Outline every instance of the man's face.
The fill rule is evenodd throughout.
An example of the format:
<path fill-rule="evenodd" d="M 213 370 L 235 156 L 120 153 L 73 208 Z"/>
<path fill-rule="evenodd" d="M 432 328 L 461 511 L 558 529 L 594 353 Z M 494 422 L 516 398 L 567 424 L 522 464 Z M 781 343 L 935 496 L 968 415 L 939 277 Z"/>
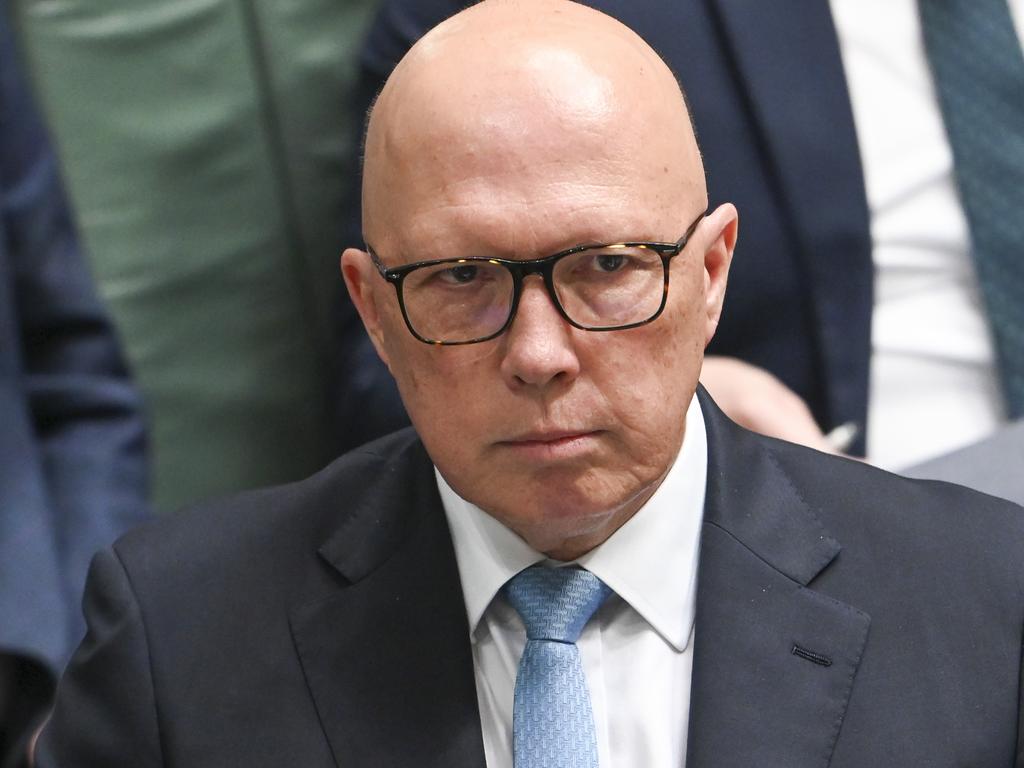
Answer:
<path fill-rule="evenodd" d="M 572 327 L 558 313 L 538 276 L 526 278 L 515 321 L 502 337 L 469 346 L 433 347 L 414 339 L 405 326 L 393 288 L 375 273 L 362 252 L 348 251 L 343 262 L 354 298 L 380 351 L 396 379 L 409 414 L 437 468 L 459 494 L 497 518 L 539 550 L 561 558 L 577 556 L 604 540 L 650 496 L 673 462 L 683 439 L 685 413 L 697 382 L 704 348 L 716 321 L 731 242 L 706 267 L 705 256 L 721 228 L 722 214 L 701 223 L 686 249 L 672 260 L 667 307 L 654 323 L 628 330 L 589 333 Z M 485 256 L 532 260 L 578 244 L 632 240 L 676 241 L 705 207 L 702 185 L 689 178 L 700 166 L 680 153 L 678 140 L 658 138 L 658 131 L 609 130 L 611 92 L 595 90 L 585 116 L 569 115 L 541 101 L 510 97 L 479 113 L 442 120 L 440 125 L 404 142 L 407 151 L 392 154 L 389 179 L 370 193 L 388 201 L 367 229 L 367 239 L 389 267 L 435 258 Z M 389 147 L 404 145 L 399 136 L 390 135 Z"/>

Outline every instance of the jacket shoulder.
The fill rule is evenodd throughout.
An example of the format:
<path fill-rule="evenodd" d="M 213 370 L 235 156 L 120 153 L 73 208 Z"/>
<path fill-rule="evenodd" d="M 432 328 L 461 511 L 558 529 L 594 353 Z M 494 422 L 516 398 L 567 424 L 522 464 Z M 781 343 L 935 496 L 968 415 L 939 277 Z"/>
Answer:
<path fill-rule="evenodd" d="M 211 583 L 229 574 L 252 583 L 274 580 L 282 569 L 293 570 L 299 562 L 315 560 L 318 548 L 359 509 L 372 505 L 390 488 L 407 484 L 413 473 L 431 468 L 430 461 L 414 431 L 410 427 L 346 453 L 312 476 L 293 483 L 246 491 L 226 497 L 200 502 L 132 530 L 115 543 L 113 549 L 133 581 L 161 584 Z"/>
<path fill-rule="evenodd" d="M 957 593 L 952 582 L 984 588 L 1000 583 L 1011 595 L 1024 596 L 1024 510 L 1013 502 L 948 482 L 904 477 L 855 460 L 825 455 L 799 446 L 773 441 L 769 450 L 776 462 L 826 529 L 836 537 L 843 549 L 839 560 L 899 579 L 900 573 L 917 566 L 923 574 L 933 574 L 933 584 L 944 584 Z"/>

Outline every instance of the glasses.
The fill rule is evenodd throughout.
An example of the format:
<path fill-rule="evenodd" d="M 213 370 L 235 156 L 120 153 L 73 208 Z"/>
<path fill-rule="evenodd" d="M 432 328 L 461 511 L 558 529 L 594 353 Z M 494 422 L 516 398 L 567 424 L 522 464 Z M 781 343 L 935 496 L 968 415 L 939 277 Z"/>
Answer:
<path fill-rule="evenodd" d="M 574 327 L 588 331 L 614 331 L 649 324 L 661 314 L 667 302 L 670 260 L 682 251 L 705 214 L 701 213 L 676 243 L 630 242 L 600 245 L 580 245 L 540 259 L 514 260 L 483 257 L 469 257 L 423 261 L 388 269 L 368 244 L 367 250 L 381 276 L 394 285 L 405 322 L 413 336 L 426 344 L 457 345 L 489 341 L 506 331 L 516 315 L 525 276 L 539 275 L 560 315 Z"/>

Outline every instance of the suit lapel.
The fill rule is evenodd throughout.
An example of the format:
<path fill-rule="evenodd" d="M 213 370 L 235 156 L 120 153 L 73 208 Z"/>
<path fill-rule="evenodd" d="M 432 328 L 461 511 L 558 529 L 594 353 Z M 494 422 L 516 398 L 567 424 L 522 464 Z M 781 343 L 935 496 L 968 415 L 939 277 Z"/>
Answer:
<path fill-rule="evenodd" d="M 291 614 L 293 636 L 305 676 L 338 766 L 380 766 L 453 767 L 485 765 L 467 622 L 455 557 L 429 460 L 418 442 L 401 457 L 374 474 L 378 478 L 353 504 L 344 524 L 321 549 L 321 557 L 343 577 L 326 595 L 297 607 Z"/>
<path fill-rule="evenodd" d="M 776 464 L 765 441 L 732 425 L 702 393 L 702 404 L 708 428 L 709 472 L 704 528 L 702 533 L 695 631 L 688 764 L 689 768 L 724 765 L 784 765 L 790 768 L 827 765 L 839 732 L 868 631 L 869 616 L 807 586 L 838 554 L 840 548 L 801 499 L 798 489 Z"/>
<path fill-rule="evenodd" d="M 770 165 L 788 210 L 811 289 L 820 351 L 828 380 L 826 389 L 830 413 L 838 421 L 855 419 L 864 427 L 865 412 L 843 412 L 842 403 L 863 403 L 866 394 L 873 283 L 869 216 L 857 140 L 842 61 L 828 2 L 799 0 L 709 0 L 724 42 L 734 62 Z M 848 254 L 854 257 L 838 264 L 836 254 Z"/>

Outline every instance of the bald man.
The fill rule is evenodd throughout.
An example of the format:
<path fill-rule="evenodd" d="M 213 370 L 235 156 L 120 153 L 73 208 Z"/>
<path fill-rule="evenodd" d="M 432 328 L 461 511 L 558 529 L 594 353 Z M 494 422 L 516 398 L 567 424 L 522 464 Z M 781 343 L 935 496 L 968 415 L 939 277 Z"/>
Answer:
<path fill-rule="evenodd" d="M 1024 517 L 1015 506 L 950 485 L 914 481 L 745 431 L 726 419 L 698 385 L 703 352 L 718 323 L 738 227 L 731 204 L 709 211 L 700 157 L 680 90 L 664 63 L 631 31 L 602 14 L 562 0 L 490 1 L 459 13 L 424 37 L 397 67 L 377 100 L 366 139 L 364 247 L 344 251 L 343 277 L 377 351 L 395 378 L 414 427 L 346 455 L 310 480 L 203 506 L 129 535 L 95 561 L 85 606 L 91 630 L 66 675 L 37 756 L 40 766 L 565 766 L 1024 766 L 1018 739 L 1024 579 Z"/>

